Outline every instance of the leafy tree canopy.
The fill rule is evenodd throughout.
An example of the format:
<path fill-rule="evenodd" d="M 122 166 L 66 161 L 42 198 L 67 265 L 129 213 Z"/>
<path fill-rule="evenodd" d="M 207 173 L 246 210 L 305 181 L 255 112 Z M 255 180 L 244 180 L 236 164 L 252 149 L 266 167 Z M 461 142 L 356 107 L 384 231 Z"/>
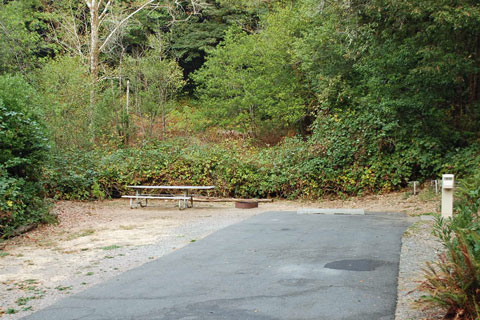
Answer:
<path fill-rule="evenodd" d="M 0 74 L 9 72 L 14 73 L 18 72 L 27 73 L 55 54 L 56 49 L 56 45 L 48 41 L 48 23 L 52 15 L 45 11 L 40 0 L 26 0 L 24 1 L 6 1 L 0 2 Z"/>
<path fill-rule="evenodd" d="M 215 50 L 211 51 L 203 68 L 195 74 L 194 79 L 199 86 L 198 94 L 204 109 L 213 123 L 247 132 L 254 135 L 284 128 L 297 124 L 305 114 L 305 104 L 301 94 L 302 90 L 292 62 L 292 35 L 295 31 L 295 25 L 292 20 L 291 9 L 282 9 L 268 19 L 261 32 L 249 35 L 238 28 L 231 28 L 227 33 L 224 41 Z"/>

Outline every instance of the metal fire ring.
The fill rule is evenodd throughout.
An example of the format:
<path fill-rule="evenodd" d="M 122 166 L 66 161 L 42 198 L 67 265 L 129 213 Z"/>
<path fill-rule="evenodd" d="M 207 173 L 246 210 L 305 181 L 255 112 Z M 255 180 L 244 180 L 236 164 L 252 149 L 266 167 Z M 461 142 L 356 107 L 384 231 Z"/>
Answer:
<path fill-rule="evenodd" d="M 258 206 L 258 202 L 251 201 L 247 202 L 242 201 L 239 201 L 235 202 L 235 208 L 244 209 L 257 208 Z"/>

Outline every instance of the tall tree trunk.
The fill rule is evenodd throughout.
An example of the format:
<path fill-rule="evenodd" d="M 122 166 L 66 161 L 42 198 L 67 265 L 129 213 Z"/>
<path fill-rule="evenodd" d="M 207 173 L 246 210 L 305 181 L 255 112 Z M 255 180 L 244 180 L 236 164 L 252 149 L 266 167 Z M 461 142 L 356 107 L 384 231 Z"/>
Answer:
<path fill-rule="evenodd" d="M 88 113 L 88 117 L 90 134 L 91 142 L 93 143 L 95 139 L 94 119 L 96 100 L 96 93 L 98 80 L 99 58 L 100 48 L 99 39 L 99 32 L 100 22 L 99 13 L 100 5 L 102 0 L 91 0 L 86 2 L 90 10 L 90 26 L 91 30 L 90 45 L 90 74 L 91 78 L 90 99 L 90 104 Z"/>
<path fill-rule="evenodd" d="M 90 136 L 92 144 L 95 140 L 95 129 L 94 125 L 97 94 L 97 87 L 99 79 L 99 57 L 100 53 L 110 41 L 112 38 L 129 19 L 158 0 L 144 0 L 143 3 L 117 23 L 104 40 L 100 40 L 99 36 L 102 23 L 109 12 L 115 0 L 84 0 L 89 9 L 90 15 L 90 50 L 89 55 L 91 83 L 90 94 L 90 104 L 88 112 L 88 116 Z M 188 18 L 193 14 L 197 14 L 202 2 L 199 0 L 189 0 L 193 8 L 193 12 L 188 14 Z M 179 6 L 178 2 L 175 0 L 172 5 Z M 166 3 L 164 7 L 169 7 Z M 172 15 L 173 21 L 175 20 Z"/>
<path fill-rule="evenodd" d="M 128 145 L 129 141 L 129 113 L 130 93 L 130 80 L 127 80 L 127 85 L 126 100 L 126 104 L 124 121 L 123 125 L 124 129 L 124 144 L 127 145 Z"/>

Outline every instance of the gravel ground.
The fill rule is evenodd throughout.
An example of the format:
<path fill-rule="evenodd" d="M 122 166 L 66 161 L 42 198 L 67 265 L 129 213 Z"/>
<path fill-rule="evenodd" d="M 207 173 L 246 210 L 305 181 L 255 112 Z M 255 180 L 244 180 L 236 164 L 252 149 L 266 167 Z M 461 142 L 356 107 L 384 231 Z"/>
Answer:
<path fill-rule="evenodd" d="M 442 314 L 441 310 L 422 310 L 414 306 L 414 302 L 423 294 L 416 289 L 422 280 L 422 268 L 426 267 L 426 262 L 436 260 L 437 256 L 442 250 L 442 245 L 432 234 L 433 216 L 422 216 L 416 218 L 414 224 L 406 230 L 403 236 L 399 272 L 397 306 L 395 319 L 399 320 L 442 319 Z"/>

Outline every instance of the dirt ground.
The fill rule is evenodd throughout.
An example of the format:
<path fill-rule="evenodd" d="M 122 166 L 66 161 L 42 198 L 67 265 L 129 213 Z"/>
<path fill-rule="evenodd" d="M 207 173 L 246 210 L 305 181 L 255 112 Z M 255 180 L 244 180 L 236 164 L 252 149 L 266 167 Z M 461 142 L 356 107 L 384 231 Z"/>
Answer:
<path fill-rule="evenodd" d="M 294 211 L 304 208 L 362 208 L 368 211 L 404 212 L 410 215 L 417 215 L 439 211 L 439 197 L 427 190 L 416 196 L 403 192 L 342 200 L 327 200 L 315 202 L 276 201 L 272 203 L 261 203 L 257 209 L 234 209 L 234 203 L 195 203 L 195 208 L 179 211 L 174 202 L 157 201 L 147 208 L 130 209 L 127 200 L 111 200 L 99 202 L 76 202 L 64 201 L 56 203 L 53 210 L 58 216 L 58 224 L 42 226 L 21 236 L 0 243 L 0 319 L 17 319 L 49 305 L 63 296 L 78 292 L 115 276 L 130 269 L 162 256 L 200 239 L 215 231 L 265 211 Z"/>

